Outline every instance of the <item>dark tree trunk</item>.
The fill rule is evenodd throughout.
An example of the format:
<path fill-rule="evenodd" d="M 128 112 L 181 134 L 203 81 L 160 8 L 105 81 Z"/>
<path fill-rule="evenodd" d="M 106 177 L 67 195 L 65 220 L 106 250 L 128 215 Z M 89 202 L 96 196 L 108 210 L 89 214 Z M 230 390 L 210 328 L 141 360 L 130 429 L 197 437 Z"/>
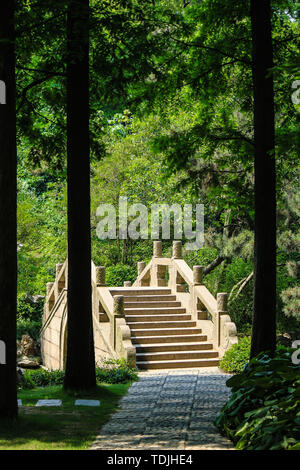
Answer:
<path fill-rule="evenodd" d="M 270 0 L 251 0 L 252 46 L 254 102 L 255 169 L 255 251 L 254 274 L 254 308 L 251 358 L 263 351 L 274 353 L 276 338 L 276 183 L 275 160 L 274 127 L 274 101 L 273 78 L 271 70 L 273 66 L 273 54 L 272 45 Z"/>
<path fill-rule="evenodd" d="M 15 70 L 14 33 L 14 0 L 1 3 L 0 26 L 0 80 L 6 85 L 6 104 L 0 104 L 0 339 L 1 343 L 0 370 L 0 418 L 13 418 L 17 416 L 16 369 L 16 308 L 17 286 L 17 248 L 16 225 L 16 124 L 15 97 Z M 6 358 L 2 356 L 6 349 Z"/>
<path fill-rule="evenodd" d="M 77 390 L 93 388 L 96 384 L 92 318 L 91 281 L 91 248 L 90 225 L 90 168 L 89 143 L 89 0 L 71 0 L 69 4 L 67 26 L 67 154 L 68 180 L 68 334 L 65 388 Z"/>

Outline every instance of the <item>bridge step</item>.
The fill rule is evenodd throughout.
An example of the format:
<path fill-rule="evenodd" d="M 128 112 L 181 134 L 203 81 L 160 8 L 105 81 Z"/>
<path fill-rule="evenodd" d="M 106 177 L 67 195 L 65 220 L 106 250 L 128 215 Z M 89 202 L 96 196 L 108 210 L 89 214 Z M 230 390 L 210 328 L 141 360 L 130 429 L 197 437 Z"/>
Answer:
<path fill-rule="evenodd" d="M 156 287 L 145 287 L 139 288 L 123 287 L 119 287 L 117 288 L 109 288 L 110 291 L 113 296 L 115 295 L 134 296 L 139 297 L 142 295 L 162 295 L 171 294 L 171 289 L 162 287 L 154 288 Z"/>
<path fill-rule="evenodd" d="M 176 295 L 169 294 L 163 295 L 165 294 L 157 295 L 141 295 L 135 296 L 137 295 L 133 295 L 127 296 L 125 293 L 124 298 L 124 302 L 153 302 L 159 301 L 157 302 L 164 301 L 176 301 Z"/>
<path fill-rule="evenodd" d="M 189 314 L 161 314 L 155 315 L 157 314 L 153 315 L 125 315 L 126 320 L 128 324 L 135 322 L 151 322 L 170 321 L 184 321 L 191 320 L 191 315 Z"/>
<path fill-rule="evenodd" d="M 161 331 L 162 329 L 169 328 L 174 329 L 172 328 L 180 329 L 185 328 L 196 327 L 196 322 L 194 321 L 189 320 L 185 321 L 179 320 L 181 321 L 151 321 L 139 322 L 141 321 L 135 322 L 128 322 L 128 324 L 132 331 L 143 329 L 158 329 Z"/>
<path fill-rule="evenodd" d="M 182 314 L 186 313 L 186 309 L 182 307 L 175 307 L 155 308 L 129 308 L 125 307 L 125 315 L 137 315 L 142 314 L 140 315 L 151 314 Z"/>
<path fill-rule="evenodd" d="M 214 349 L 212 343 L 204 341 L 200 342 L 190 343 L 186 342 L 182 343 L 173 343 L 169 344 L 165 343 L 141 344 L 136 344 L 136 353 L 146 353 L 176 351 L 187 351 L 210 350 Z"/>
<path fill-rule="evenodd" d="M 217 351 L 213 349 L 212 343 L 207 341 L 207 336 L 202 334 L 201 329 L 197 327 L 197 323 L 177 299 L 176 295 L 171 294 L 171 290 L 167 288 L 112 288 L 111 291 L 112 295 L 124 295 L 124 308 L 126 321 L 131 331 L 131 340 L 136 349 L 136 364 L 138 368 L 143 369 L 202 367 L 217 366 L 219 362 Z"/>
<path fill-rule="evenodd" d="M 207 341 L 207 336 L 199 334 L 183 334 L 179 335 L 174 335 L 156 336 L 158 335 L 148 336 L 136 335 L 131 337 L 133 344 L 145 344 L 170 343 L 188 342 Z"/>
<path fill-rule="evenodd" d="M 218 352 L 213 350 L 198 350 L 192 351 L 186 350 L 188 351 L 164 352 L 157 352 L 141 353 L 137 353 L 136 356 L 137 363 L 143 362 L 156 361 L 174 360 L 189 359 L 197 359 L 218 358 Z"/>
<path fill-rule="evenodd" d="M 163 328 L 155 329 L 151 328 L 147 329 L 132 329 L 131 332 L 132 336 L 136 337 L 139 336 L 161 336 L 168 335 L 168 336 L 172 335 L 176 336 L 177 335 L 187 335 L 200 334 L 202 329 L 198 328 L 186 328 L 178 327 L 176 328 Z"/>
<path fill-rule="evenodd" d="M 181 302 L 175 301 L 147 301 L 149 302 L 141 301 L 133 302 L 129 301 L 129 302 L 125 300 L 124 305 L 125 309 L 132 308 L 155 308 L 176 307 L 181 307 Z"/>
<path fill-rule="evenodd" d="M 219 366 L 219 360 L 214 358 L 208 358 L 206 359 L 183 359 L 179 360 L 151 361 L 141 361 L 137 362 L 137 367 L 140 369 L 158 369 L 181 368 L 205 367 Z"/>

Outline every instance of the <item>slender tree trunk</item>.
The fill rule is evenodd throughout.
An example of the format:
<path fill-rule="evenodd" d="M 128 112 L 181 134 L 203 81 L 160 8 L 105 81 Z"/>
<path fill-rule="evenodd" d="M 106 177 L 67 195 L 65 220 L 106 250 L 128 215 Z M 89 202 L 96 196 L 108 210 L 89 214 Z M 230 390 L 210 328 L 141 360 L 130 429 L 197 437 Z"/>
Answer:
<path fill-rule="evenodd" d="M 252 46 L 254 102 L 255 169 L 255 252 L 254 275 L 254 308 L 251 358 L 264 350 L 274 353 L 276 340 L 276 183 L 274 129 L 274 101 L 273 78 L 271 70 L 273 66 L 273 59 L 271 25 L 271 15 L 270 0 L 251 0 Z"/>
<path fill-rule="evenodd" d="M 16 225 L 16 124 L 15 97 L 15 62 L 14 39 L 14 13 L 15 5 L 13 0 L 8 0 L 1 4 L 0 25 L 0 76 L 2 93 L 6 87 L 6 98 L 3 93 L 1 98 L 5 98 L 5 104 L 0 104 L 0 342 L 0 418 L 13 418 L 17 416 L 16 369 L 16 308 L 17 286 L 17 248 Z"/>
<path fill-rule="evenodd" d="M 76 390 L 93 388 L 96 384 L 95 373 L 95 364 L 93 336 L 91 288 L 91 247 L 90 224 L 90 168 L 89 143 L 89 0 L 70 0 L 68 9 L 67 32 L 67 153 L 68 179 L 68 334 L 65 388 Z"/>

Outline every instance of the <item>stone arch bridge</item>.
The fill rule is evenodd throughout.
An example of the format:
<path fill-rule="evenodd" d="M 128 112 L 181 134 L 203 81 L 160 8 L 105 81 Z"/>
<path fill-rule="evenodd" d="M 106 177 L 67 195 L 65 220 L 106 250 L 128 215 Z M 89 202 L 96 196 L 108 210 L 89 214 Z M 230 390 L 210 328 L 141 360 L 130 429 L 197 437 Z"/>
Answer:
<path fill-rule="evenodd" d="M 236 325 L 231 321 L 227 308 L 227 293 L 219 293 L 215 299 L 203 283 L 203 266 L 194 266 L 192 270 L 182 258 L 182 243 L 174 240 L 172 258 L 162 258 L 162 241 L 155 241 L 153 256 L 149 263 L 139 262 L 137 280 L 132 284 L 126 281 L 122 287 L 107 287 L 105 281 L 105 267 L 96 267 L 92 262 L 93 321 L 96 364 L 105 358 L 123 358 L 140 369 L 159 369 L 216 366 L 226 350 L 237 342 Z M 48 284 L 41 331 L 41 348 L 44 365 L 50 369 L 63 369 L 65 364 L 67 341 L 67 262 L 56 265 L 56 280 Z"/>

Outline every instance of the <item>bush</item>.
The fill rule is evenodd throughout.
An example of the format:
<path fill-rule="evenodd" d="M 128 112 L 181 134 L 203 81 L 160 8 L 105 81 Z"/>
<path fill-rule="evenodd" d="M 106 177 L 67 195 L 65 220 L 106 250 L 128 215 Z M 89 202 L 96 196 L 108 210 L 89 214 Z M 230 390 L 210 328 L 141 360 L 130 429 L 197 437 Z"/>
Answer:
<path fill-rule="evenodd" d="M 97 382 L 102 382 L 114 384 L 117 383 L 125 383 L 129 381 L 134 381 L 138 379 L 136 371 L 131 367 L 129 365 L 124 359 L 108 359 L 103 361 L 103 366 L 100 368 L 96 368 L 96 376 Z"/>
<path fill-rule="evenodd" d="M 300 365 L 293 364 L 291 358 L 291 350 L 281 347 L 277 349 L 274 359 L 264 353 L 251 360 L 243 373 L 234 376 L 227 381 L 227 386 L 233 390 L 230 399 L 222 409 L 216 421 L 217 427 L 233 441 L 239 450 L 259 450 L 300 449 Z"/>
<path fill-rule="evenodd" d="M 41 320 L 37 321 L 23 320 L 18 320 L 17 323 L 17 338 L 19 341 L 22 337 L 22 336 L 27 334 L 28 335 L 36 341 L 39 341 L 40 331 L 42 324 L 41 325 Z"/>
<path fill-rule="evenodd" d="M 237 373 L 242 372 L 247 362 L 249 361 L 251 344 L 251 337 L 243 337 L 245 338 L 240 338 L 238 344 L 233 345 L 224 355 L 220 363 L 220 368 L 226 372 L 233 373 Z"/>
<path fill-rule="evenodd" d="M 17 316 L 18 320 L 22 320 L 32 321 L 36 322 L 40 320 L 43 314 L 43 301 L 42 299 L 38 301 L 34 301 L 33 298 L 25 293 L 23 293 L 18 295 L 17 302 Z"/>
<path fill-rule="evenodd" d="M 21 386 L 26 389 L 31 389 L 37 387 L 42 387 L 56 385 L 62 385 L 64 381 L 64 375 L 65 375 L 64 371 L 58 370 L 54 371 L 50 371 L 43 369 L 38 369 L 36 370 L 25 370 L 24 375 L 24 382 Z"/>
<path fill-rule="evenodd" d="M 96 368 L 96 379 L 98 384 L 103 383 L 115 384 L 120 383 L 124 383 L 139 379 L 134 369 L 129 366 L 124 359 L 118 360 L 110 359 L 103 361 L 102 368 Z M 24 375 L 24 382 L 22 382 L 21 387 L 25 389 L 31 389 L 37 387 L 42 387 L 56 385 L 62 385 L 64 381 L 65 372 L 60 370 L 50 371 L 43 369 L 39 369 L 37 370 L 25 370 Z"/>
<path fill-rule="evenodd" d="M 119 264 L 116 265 L 107 267 L 106 272 L 106 280 L 107 286 L 123 286 L 124 281 L 129 281 L 134 282 L 137 276 L 137 272 L 136 269 L 131 266 Z"/>

